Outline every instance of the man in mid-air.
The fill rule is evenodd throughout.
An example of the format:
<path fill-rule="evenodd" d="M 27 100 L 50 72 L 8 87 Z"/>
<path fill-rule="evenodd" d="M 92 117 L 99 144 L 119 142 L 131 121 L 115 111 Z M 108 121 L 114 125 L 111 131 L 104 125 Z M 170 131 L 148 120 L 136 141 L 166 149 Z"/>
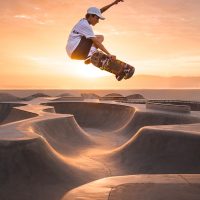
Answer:
<path fill-rule="evenodd" d="M 95 51 L 96 53 L 97 49 L 99 49 L 109 56 L 111 59 L 115 60 L 116 56 L 111 54 L 105 47 L 102 43 L 104 39 L 104 35 L 95 35 L 93 31 L 92 26 L 95 26 L 99 21 L 99 19 L 103 20 L 105 19 L 102 15 L 103 11 L 104 12 L 114 5 L 118 4 L 119 2 L 123 2 L 123 0 L 115 0 L 114 2 L 110 4 L 99 9 L 95 7 L 90 7 L 87 11 L 85 18 L 82 19 L 75 25 L 70 33 L 67 44 L 66 48 L 67 54 L 68 54 L 70 58 L 78 60 L 85 60 L 85 64 L 89 64 L 90 62 L 90 58 Z"/>

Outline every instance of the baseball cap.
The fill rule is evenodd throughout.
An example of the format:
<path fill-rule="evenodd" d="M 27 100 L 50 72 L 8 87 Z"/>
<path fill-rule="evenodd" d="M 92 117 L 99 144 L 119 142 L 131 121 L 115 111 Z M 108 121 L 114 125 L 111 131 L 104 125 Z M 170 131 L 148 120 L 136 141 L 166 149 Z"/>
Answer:
<path fill-rule="evenodd" d="M 100 9 L 99 9 L 95 7 L 90 7 L 89 9 L 88 7 L 87 14 L 94 14 L 98 16 L 98 17 L 102 20 L 106 19 L 102 16 Z"/>

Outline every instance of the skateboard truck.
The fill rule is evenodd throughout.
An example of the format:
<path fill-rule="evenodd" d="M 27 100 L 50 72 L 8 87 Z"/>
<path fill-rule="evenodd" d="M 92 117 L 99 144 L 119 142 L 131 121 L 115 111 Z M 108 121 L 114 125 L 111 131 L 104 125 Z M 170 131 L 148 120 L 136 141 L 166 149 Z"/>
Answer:
<path fill-rule="evenodd" d="M 124 78 L 125 74 L 125 69 L 121 69 L 119 73 L 116 75 L 116 79 L 119 81 L 120 81 Z"/>
<path fill-rule="evenodd" d="M 90 56 L 86 58 L 84 62 L 86 64 L 90 64 L 91 62 L 91 56 Z"/>
<path fill-rule="evenodd" d="M 128 79 L 134 74 L 135 70 L 134 68 L 128 68 L 130 69 L 126 69 L 124 70 L 125 74 L 124 79 Z"/>

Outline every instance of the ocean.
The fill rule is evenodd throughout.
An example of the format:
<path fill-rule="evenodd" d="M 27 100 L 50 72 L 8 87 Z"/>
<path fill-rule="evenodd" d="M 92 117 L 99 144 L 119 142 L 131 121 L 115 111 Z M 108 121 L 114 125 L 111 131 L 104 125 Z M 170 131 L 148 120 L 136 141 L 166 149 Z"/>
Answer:
<path fill-rule="evenodd" d="M 143 89 L 123 90 L 72 90 L 66 89 L 68 90 L 61 89 L 63 90 L 55 89 L 44 89 L 42 90 L 36 89 L 32 90 L 0 90 L 0 93 L 8 93 L 14 95 L 18 97 L 26 97 L 37 93 L 41 93 L 54 97 L 54 96 L 58 96 L 65 93 L 69 93 L 69 95 L 78 96 L 80 96 L 82 92 L 83 93 L 92 93 L 96 94 L 100 96 L 104 96 L 111 93 L 115 93 L 120 94 L 124 96 L 126 96 L 134 94 L 139 94 L 143 95 L 146 99 L 154 99 L 173 100 L 177 100 L 196 101 L 200 101 L 200 89 Z"/>

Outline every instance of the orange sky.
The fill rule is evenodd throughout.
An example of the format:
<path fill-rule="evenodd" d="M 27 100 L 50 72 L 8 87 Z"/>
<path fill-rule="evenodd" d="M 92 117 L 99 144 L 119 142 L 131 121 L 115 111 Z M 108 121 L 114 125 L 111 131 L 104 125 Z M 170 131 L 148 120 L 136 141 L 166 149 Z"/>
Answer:
<path fill-rule="evenodd" d="M 87 66 L 80 61 L 69 60 L 65 52 L 65 47 L 68 35 L 71 29 L 76 22 L 85 15 L 87 8 L 91 6 L 96 6 L 100 8 L 112 2 L 108 0 L 79 0 L 75 1 L 67 0 L 59 0 L 55 1 L 45 0 L 9 0 L 0 2 L 0 21 L 1 25 L 0 38 L 1 47 L 0 52 L 0 89 L 15 88 L 57 88 L 76 89 L 83 88 L 94 89 L 98 81 L 98 88 L 116 88 L 129 89 L 134 88 L 130 80 L 119 82 L 115 81 L 113 76 L 96 68 L 91 65 Z M 109 51 L 120 59 L 136 67 L 136 76 L 144 74 L 148 75 L 167 76 L 200 76 L 200 0 L 191 0 L 187 1 L 183 0 L 139 0 L 125 0 L 125 2 L 114 6 L 103 14 L 107 18 L 94 27 L 94 32 L 98 34 L 104 34 L 105 38 L 104 44 Z M 99 81 L 101 77 L 110 76 L 104 81 Z M 139 89 L 140 85 L 135 86 Z"/>

